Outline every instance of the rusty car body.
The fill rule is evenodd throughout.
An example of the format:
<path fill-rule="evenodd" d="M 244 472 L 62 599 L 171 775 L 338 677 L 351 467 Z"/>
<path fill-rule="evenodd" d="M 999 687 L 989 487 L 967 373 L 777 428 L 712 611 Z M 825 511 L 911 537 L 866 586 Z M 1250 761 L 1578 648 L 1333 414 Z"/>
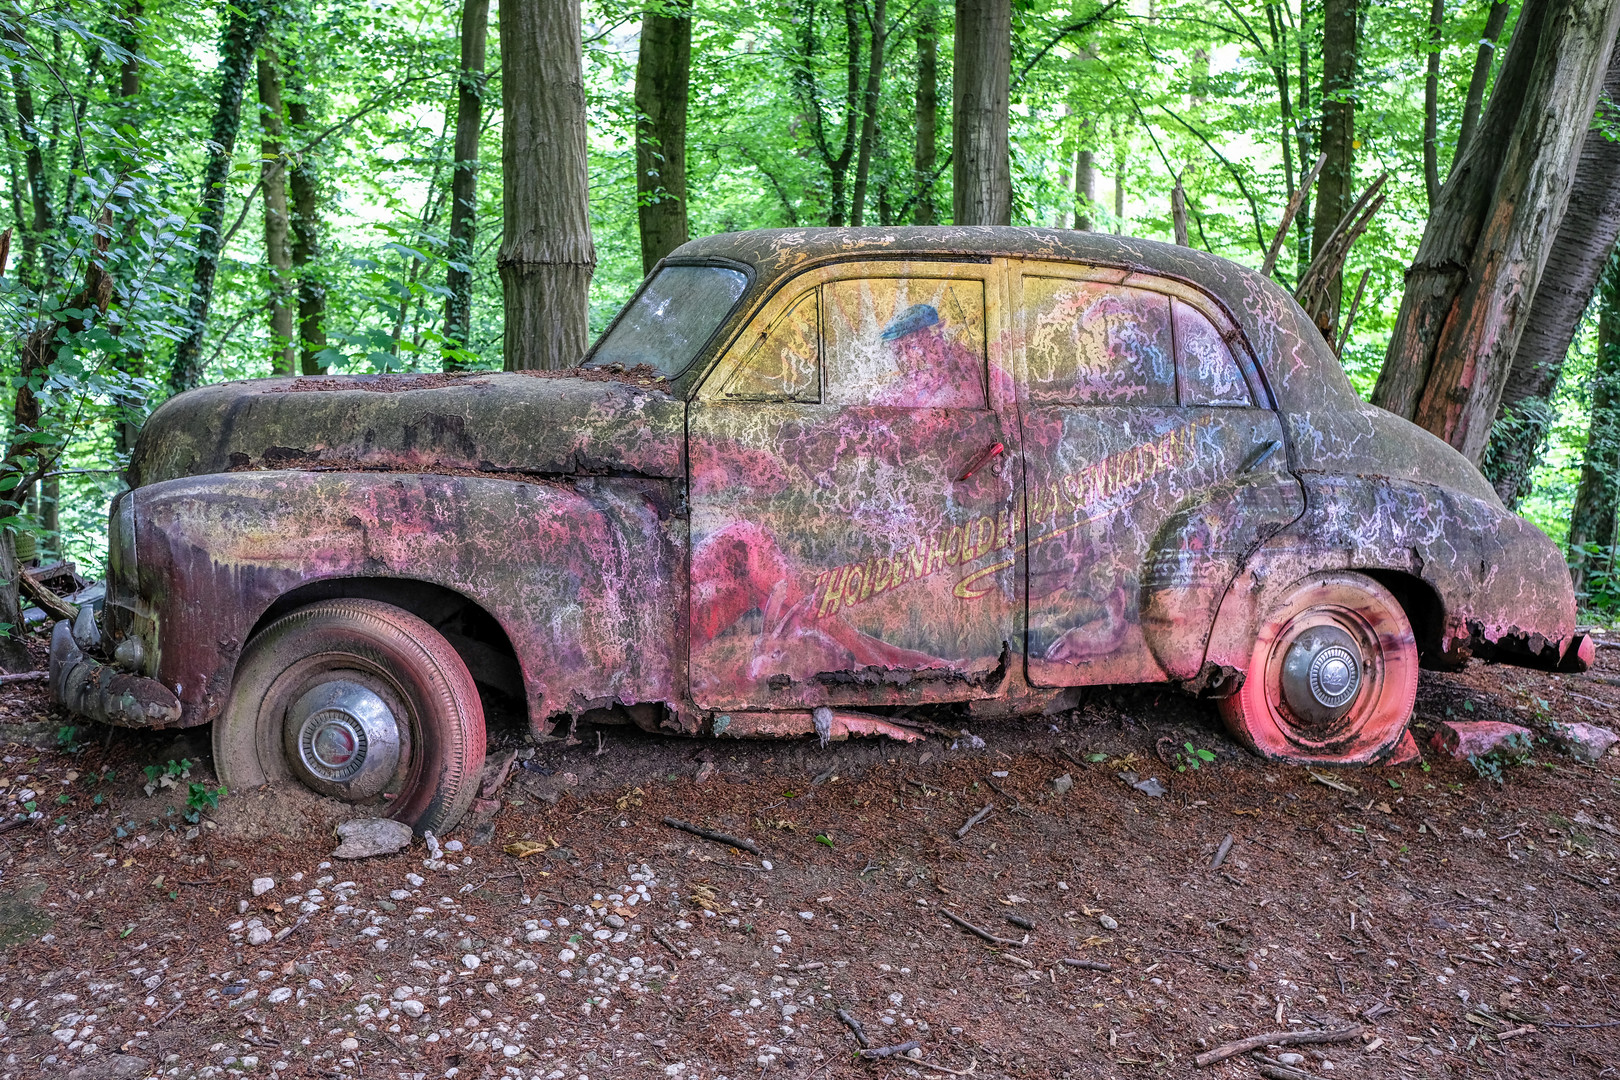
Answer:
<path fill-rule="evenodd" d="M 1505 510 L 1475 468 L 1437 438 L 1358 399 L 1332 352 L 1289 295 L 1265 277 L 1222 259 L 1149 241 L 1047 229 L 947 227 L 757 231 L 693 240 L 665 260 L 575 371 L 260 379 L 206 387 L 172 398 L 146 422 L 113 518 L 101 661 L 59 627 L 53 685 L 76 709 L 111 723 L 201 726 L 228 710 L 244 650 L 271 625 L 308 606 L 350 597 L 411 612 L 449 644 L 483 692 L 511 695 L 539 737 L 586 714 L 684 734 L 911 733 L 901 710 L 953 703 L 969 714 L 1047 708 L 1092 683 L 1168 682 L 1222 700 L 1241 737 L 1267 755 L 1335 764 L 1405 753 L 1416 662 L 1451 667 L 1477 655 L 1547 668 L 1583 664 L 1572 590 L 1560 551 L 1532 525 Z M 1239 713 L 1245 675 L 1286 714 L 1282 742 L 1254 736 Z M 1375 694 L 1377 678 L 1395 687 L 1373 705 L 1395 719 L 1370 735 L 1341 701 Z M 1281 634 L 1276 671 L 1263 688 L 1256 643 Z M 143 678 L 144 693 L 112 692 L 110 671 Z"/>

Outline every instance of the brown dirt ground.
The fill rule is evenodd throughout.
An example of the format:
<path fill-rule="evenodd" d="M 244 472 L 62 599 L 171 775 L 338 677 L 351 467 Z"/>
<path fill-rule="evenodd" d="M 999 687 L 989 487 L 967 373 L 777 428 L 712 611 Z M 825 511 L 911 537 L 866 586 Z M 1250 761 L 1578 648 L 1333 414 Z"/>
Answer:
<path fill-rule="evenodd" d="M 1303 769 L 1261 762 L 1227 741 L 1211 708 L 1161 688 L 1095 691 L 1073 714 L 971 726 L 986 748 L 953 750 L 949 743 L 690 742 L 609 727 L 538 747 L 503 792 L 490 843 L 472 844 L 433 869 L 420 842 L 400 856 L 328 866 L 339 809 L 324 800 L 230 795 L 191 840 L 181 804 L 187 783 L 208 779 L 206 734 L 86 731 L 74 749 L 0 748 L 0 798 L 30 790 L 47 819 L 0 835 L 0 1077 L 178 1076 L 619 1078 L 947 1077 L 933 1065 L 985 1077 L 1259 1076 L 1248 1057 L 1196 1070 L 1199 1052 L 1252 1033 L 1363 1024 L 1367 1034 L 1350 1042 L 1290 1048 L 1311 1077 L 1612 1077 L 1620 1060 L 1619 754 L 1583 767 L 1545 747 L 1495 780 L 1425 749 L 1425 764 L 1332 774 L 1354 792 L 1330 788 Z M 1444 718 L 1614 721 L 1619 698 L 1620 645 L 1600 651 L 1597 673 L 1559 677 L 1481 663 L 1458 675 L 1425 674 L 1417 706 L 1420 737 Z M 0 719 L 49 743 L 58 724 L 38 683 L 0 687 Z M 860 1062 L 839 1008 L 860 1021 L 874 1047 L 916 1038 L 924 1058 Z M 665 814 L 755 840 L 768 861 L 663 826 Z M 197 761 L 192 778 L 148 798 L 141 769 L 173 759 Z M 946 920 L 946 908 L 1001 938 L 1024 938 L 1008 915 L 1031 920 L 1027 945 L 986 945 Z M 1177 772 L 1174 753 L 1188 742 L 1215 755 L 1197 770 Z M 1148 798 L 1117 777 L 1127 771 L 1161 779 L 1169 793 Z M 501 848 L 523 838 L 547 850 L 519 861 Z M 996 809 L 960 841 L 953 833 L 987 802 Z M 251 919 L 284 938 L 250 946 Z M 394 1002 L 396 988 L 426 1011 L 415 1019 Z M 1228 833 L 1235 843 L 1218 871 L 1211 856 Z M 1108 972 L 1064 966 L 1065 957 L 1109 964 Z M 277 885 L 255 898 L 249 882 L 262 875 Z"/>

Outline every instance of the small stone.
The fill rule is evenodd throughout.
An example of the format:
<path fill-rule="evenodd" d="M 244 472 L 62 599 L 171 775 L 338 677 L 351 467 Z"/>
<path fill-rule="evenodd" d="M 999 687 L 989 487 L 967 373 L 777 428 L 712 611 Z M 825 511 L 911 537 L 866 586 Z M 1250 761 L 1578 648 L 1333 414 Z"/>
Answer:
<path fill-rule="evenodd" d="M 1052 781 L 1052 786 L 1056 794 L 1060 796 L 1066 794 L 1073 788 L 1074 782 L 1072 775 L 1065 773 Z"/>
<path fill-rule="evenodd" d="M 1134 789 L 1150 797 L 1160 797 L 1167 793 L 1167 789 L 1163 785 L 1156 777 L 1151 777 L 1146 780 L 1136 782 L 1131 785 Z"/>
<path fill-rule="evenodd" d="M 353 1051 L 358 1050 L 360 1044 L 356 1038 L 349 1037 L 344 1039 L 340 1043 L 340 1048 L 346 1051 Z"/>
<path fill-rule="evenodd" d="M 402 902 L 410 899 L 411 894 L 409 890 L 401 889 L 391 890 L 390 897 L 393 901 L 398 901 Z"/>
<path fill-rule="evenodd" d="M 1442 723 L 1430 742 L 1435 750 L 1461 761 L 1495 755 L 1513 760 L 1527 756 L 1532 748 L 1533 732 L 1521 726 L 1498 721 L 1465 721 L 1451 720 Z"/>
<path fill-rule="evenodd" d="M 253 879 L 251 888 L 252 892 L 255 897 L 261 896 L 275 888 L 275 882 L 273 878 L 269 877 L 260 877 Z"/>
<path fill-rule="evenodd" d="M 461 841 L 457 840 L 451 840 L 443 844 L 443 851 L 455 853 L 463 851 L 463 845 Z"/>
<path fill-rule="evenodd" d="M 241 1058 L 239 1063 L 244 1070 L 256 1068 L 259 1063 L 259 1058 L 255 1055 L 246 1055 Z"/>
<path fill-rule="evenodd" d="M 426 1010 L 425 1005 L 420 1001 L 413 999 L 408 999 L 399 1003 L 399 1010 L 406 1015 L 414 1019 L 422 1016 Z"/>
<path fill-rule="evenodd" d="M 347 821 L 339 824 L 336 829 L 342 843 L 332 854 L 333 858 L 355 859 L 394 854 L 408 847 L 413 835 L 410 826 L 396 820 L 371 818 Z"/>
<path fill-rule="evenodd" d="M 1585 723 L 1564 723 L 1554 722 L 1549 726 L 1553 737 L 1563 750 L 1576 760 L 1588 764 L 1597 763 L 1620 739 L 1620 735 L 1609 729 Z"/>
<path fill-rule="evenodd" d="M 268 928 L 261 925 L 250 928 L 248 932 L 248 941 L 250 945 L 258 946 L 266 944 L 272 940 L 273 934 Z"/>
<path fill-rule="evenodd" d="M 615 929 L 622 929 L 626 924 L 623 918 L 615 914 L 609 914 L 604 917 L 604 922 L 609 926 Z"/>
<path fill-rule="evenodd" d="M 289 1000 L 293 995 L 292 989 L 285 987 L 279 987 L 270 991 L 266 996 L 266 1001 L 271 1004 L 278 1004 Z"/>
<path fill-rule="evenodd" d="M 1098 920 L 1100 925 L 1106 930 L 1114 931 L 1118 929 L 1118 921 L 1108 915 L 1102 914 Z"/>
<path fill-rule="evenodd" d="M 425 884 L 425 878 L 415 873 L 407 873 L 406 880 L 409 885 L 414 888 L 419 888 Z"/>
<path fill-rule="evenodd" d="M 1298 1065 L 1304 1062 L 1304 1056 L 1298 1053 L 1288 1052 L 1278 1054 L 1278 1060 L 1285 1065 Z"/>
<path fill-rule="evenodd" d="M 463 956 L 461 961 L 463 966 L 469 971 L 476 970 L 480 965 L 480 958 L 474 954 L 468 953 Z"/>
<path fill-rule="evenodd" d="M 436 862 L 442 860 L 443 852 L 438 839 L 431 831 L 425 831 L 423 838 L 428 850 L 429 856 L 429 862 Z"/>
<path fill-rule="evenodd" d="M 67 1075 L 67 1080 L 135 1080 L 150 1075 L 150 1062 L 137 1056 L 124 1054 L 114 1054 L 107 1058 L 71 1070 Z"/>
<path fill-rule="evenodd" d="M 762 869 L 769 871 L 773 870 L 773 865 L 771 861 L 767 860 L 761 860 L 761 865 Z"/>

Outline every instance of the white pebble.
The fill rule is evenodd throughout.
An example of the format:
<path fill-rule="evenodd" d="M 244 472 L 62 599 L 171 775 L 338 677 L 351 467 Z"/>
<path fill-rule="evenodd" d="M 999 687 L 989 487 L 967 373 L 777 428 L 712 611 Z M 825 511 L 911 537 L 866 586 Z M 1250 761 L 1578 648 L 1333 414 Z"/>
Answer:
<path fill-rule="evenodd" d="M 351 1037 L 343 1039 L 340 1043 L 340 1048 L 346 1051 L 353 1051 L 358 1049 L 360 1044 L 357 1039 Z"/>
<path fill-rule="evenodd" d="M 451 840 L 443 843 L 443 849 L 448 852 L 459 852 L 463 850 L 463 845 L 461 841 L 457 840 Z"/>
<path fill-rule="evenodd" d="M 278 1004 L 287 1001 L 293 996 L 293 992 L 291 988 L 283 987 L 279 987 L 267 993 L 266 1000 L 272 1004 Z"/>
<path fill-rule="evenodd" d="M 401 1012 L 412 1018 L 419 1018 L 426 1010 L 423 1003 L 414 999 L 408 999 L 400 1003 L 399 1008 Z"/>
<path fill-rule="evenodd" d="M 413 873 L 406 874 L 406 880 L 411 887 L 415 888 L 419 888 L 425 883 L 425 879 L 420 875 Z"/>
<path fill-rule="evenodd" d="M 461 962 L 464 967 L 470 971 L 478 968 L 480 964 L 480 960 L 478 956 L 469 953 L 464 955 Z"/>
<path fill-rule="evenodd" d="M 267 877 L 260 877 L 254 879 L 252 883 L 252 892 L 255 897 L 261 896 L 275 888 L 275 882 L 273 878 Z"/>
<path fill-rule="evenodd" d="M 390 898 L 395 901 L 405 901 L 410 899 L 411 894 L 408 890 L 402 889 L 391 890 Z"/>
<path fill-rule="evenodd" d="M 268 928 L 261 925 L 250 928 L 248 932 L 248 943 L 255 946 L 263 945 L 271 941 L 274 935 Z"/>
<path fill-rule="evenodd" d="M 801 920 L 810 921 L 814 919 L 814 913 L 810 911 L 802 911 L 798 913 Z"/>

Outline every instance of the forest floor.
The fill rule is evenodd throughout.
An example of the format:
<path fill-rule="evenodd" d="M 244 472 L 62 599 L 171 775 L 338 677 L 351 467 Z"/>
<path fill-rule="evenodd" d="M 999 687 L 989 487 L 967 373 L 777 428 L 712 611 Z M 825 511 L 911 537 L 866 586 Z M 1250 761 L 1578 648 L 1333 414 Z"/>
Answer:
<path fill-rule="evenodd" d="M 230 795 L 197 826 L 184 820 L 187 785 L 210 777 L 206 735 L 90 731 L 64 749 L 40 683 L 0 688 L 1 731 L 51 747 L 0 746 L 0 796 L 46 810 L 47 819 L 0 834 L 0 1078 L 276 1075 L 283 1077 L 764 1078 L 1258 1076 L 1259 1063 L 1244 1055 L 1198 1070 L 1195 1055 L 1255 1033 L 1359 1026 L 1350 1041 L 1287 1047 L 1288 1077 L 1591 1077 L 1620 1075 L 1620 750 L 1587 767 L 1537 745 L 1536 760 L 1487 777 L 1424 746 L 1425 763 L 1324 774 L 1259 761 L 1226 739 L 1212 708 L 1161 688 L 1098 691 L 1066 715 L 972 726 L 986 745 L 682 741 L 618 727 L 536 747 L 502 792 L 492 836 L 463 832 L 432 867 L 420 842 L 396 856 L 350 863 L 332 859 L 334 808 L 322 800 Z M 1560 677 L 1487 664 L 1423 677 L 1415 721 L 1422 741 L 1442 719 L 1620 720 L 1620 642 L 1586 675 Z M 764 857 L 698 839 L 662 824 L 667 814 L 755 841 Z M 922 1057 L 857 1061 L 857 1037 L 840 1015 L 856 1020 L 873 1048 L 917 1041 Z M 192 775 L 148 796 L 144 771 L 185 759 Z M 947 919 L 945 911 L 1016 944 L 986 943 Z M 1214 755 L 1195 770 L 1175 768 L 1188 743 Z M 1122 772 L 1161 781 L 1157 797 L 1127 784 Z M 520 859 L 502 849 L 522 839 L 546 850 Z M 996 808 L 961 839 L 957 830 L 986 803 Z"/>

